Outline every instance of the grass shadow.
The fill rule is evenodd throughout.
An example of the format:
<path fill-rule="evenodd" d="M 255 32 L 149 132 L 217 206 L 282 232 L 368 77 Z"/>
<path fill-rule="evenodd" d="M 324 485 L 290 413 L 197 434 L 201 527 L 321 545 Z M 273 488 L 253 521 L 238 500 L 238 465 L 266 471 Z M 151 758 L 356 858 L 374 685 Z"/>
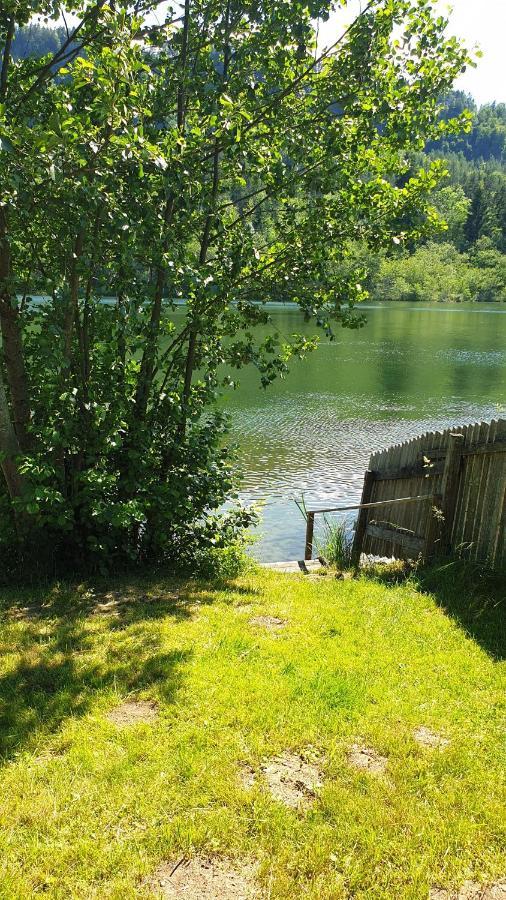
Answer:
<path fill-rule="evenodd" d="M 7 759 L 23 748 L 35 746 L 42 737 L 55 733 L 68 716 L 83 716 L 95 701 L 97 693 L 113 685 L 120 695 L 145 690 L 156 685 L 156 694 L 167 703 L 173 702 L 181 683 L 183 667 L 189 658 L 185 650 L 164 651 L 155 621 L 169 618 L 178 621 L 188 620 L 198 612 L 199 607 L 210 605 L 232 584 L 221 581 L 213 584 L 159 577 L 140 576 L 135 578 L 115 578 L 113 591 L 109 582 L 103 579 L 77 585 L 55 584 L 49 586 L 3 589 L 0 593 L 0 607 L 3 623 L 0 633 L 0 653 L 4 659 L 4 668 L 0 678 L 0 758 Z M 251 592 L 246 588 L 233 585 L 234 592 L 242 594 Z"/>
<path fill-rule="evenodd" d="M 419 589 L 434 596 L 438 604 L 442 608 L 491 656 L 497 660 L 506 659 L 506 572 L 493 572 L 476 563 L 459 560 L 448 560 L 418 571 L 415 577 Z"/>
<path fill-rule="evenodd" d="M 69 716 L 83 716 L 96 700 L 97 694 L 113 686 L 120 696 L 156 686 L 156 693 L 164 702 L 173 703 L 181 684 L 184 666 L 190 655 L 185 649 L 166 652 L 160 630 L 153 627 L 153 619 L 162 617 L 187 618 L 192 614 L 190 607 L 192 592 L 174 595 L 160 591 L 147 602 L 143 595 L 136 601 L 136 586 L 128 594 L 128 601 L 102 613 L 103 591 L 82 584 L 77 588 L 55 585 L 48 589 L 21 595 L 17 592 L 3 593 L 3 626 L 0 632 L 0 650 L 4 663 L 0 681 L 0 758 L 7 759 L 24 748 L 36 746 L 41 739 L 55 733 Z M 206 602 L 212 602 L 212 594 L 205 597 Z"/>

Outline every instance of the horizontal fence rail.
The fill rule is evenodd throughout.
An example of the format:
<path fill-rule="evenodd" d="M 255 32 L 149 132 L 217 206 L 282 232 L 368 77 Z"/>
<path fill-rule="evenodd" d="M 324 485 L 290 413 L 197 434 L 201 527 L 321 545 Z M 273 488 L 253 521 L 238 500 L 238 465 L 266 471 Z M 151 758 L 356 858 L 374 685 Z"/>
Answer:
<path fill-rule="evenodd" d="M 434 499 L 433 494 L 428 494 L 415 497 L 398 498 L 354 505 L 311 510 L 306 511 L 307 515 L 305 553 L 305 560 L 310 560 L 312 557 L 314 533 L 314 523 L 316 514 L 324 514 L 334 512 L 340 512 L 356 510 L 368 509 L 400 503 L 406 503 Z"/>

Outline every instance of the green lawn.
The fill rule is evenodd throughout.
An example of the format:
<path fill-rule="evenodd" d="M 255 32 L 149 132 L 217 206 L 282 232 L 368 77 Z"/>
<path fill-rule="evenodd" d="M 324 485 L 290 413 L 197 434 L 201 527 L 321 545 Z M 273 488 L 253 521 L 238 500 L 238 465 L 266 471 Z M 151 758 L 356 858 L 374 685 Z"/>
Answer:
<path fill-rule="evenodd" d="M 363 578 L 351 581 L 253 572 L 224 587 L 169 580 L 114 583 L 114 597 L 103 586 L 3 592 L 0 643 L 1 782 L 0 787 L 0 898 L 138 898 L 155 896 L 148 880 L 161 863 L 201 854 L 226 857 L 233 866 L 255 863 L 261 898 L 428 898 L 431 886 L 458 887 L 468 879 L 487 884 L 506 875 L 505 716 L 504 608 L 499 581 L 464 598 L 452 573 L 425 582 L 438 593 L 424 593 L 409 582 L 396 587 Z M 316 759 L 323 786 L 298 809 L 273 799 L 261 767 L 287 751 Z M 127 698 L 156 701 L 157 712 L 152 721 L 118 725 L 107 716 Z M 385 772 L 356 769 L 348 755 L 353 744 L 386 758 Z M 439 747 L 420 746 L 413 734 L 422 725 L 450 743 Z M 250 620 L 260 616 L 277 616 L 287 623 L 272 630 Z"/>

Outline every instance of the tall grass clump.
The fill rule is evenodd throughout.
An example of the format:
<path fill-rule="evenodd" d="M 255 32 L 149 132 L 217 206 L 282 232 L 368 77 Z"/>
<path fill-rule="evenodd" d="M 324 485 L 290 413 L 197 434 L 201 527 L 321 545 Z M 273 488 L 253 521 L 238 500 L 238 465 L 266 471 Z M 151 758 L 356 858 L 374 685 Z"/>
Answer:
<path fill-rule="evenodd" d="M 318 546 L 319 554 L 326 559 L 330 565 L 340 569 L 350 569 L 352 564 L 353 532 L 349 520 L 333 520 L 324 515 L 323 519 L 324 525 L 322 537 L 318 541 Z"/>

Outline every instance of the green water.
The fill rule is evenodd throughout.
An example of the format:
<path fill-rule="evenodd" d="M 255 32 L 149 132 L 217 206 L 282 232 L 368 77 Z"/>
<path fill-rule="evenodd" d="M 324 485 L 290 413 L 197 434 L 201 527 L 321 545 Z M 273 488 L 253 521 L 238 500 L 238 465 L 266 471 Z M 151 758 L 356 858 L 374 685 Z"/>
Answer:
<path fill-rule="evenodd" d="M 333 344 L 323 337 L 319 349 L 303 361 L 294 362 L 289 377 L 262 391 L 257 373 L 242 371 L 239 388 L 227 396 L 226 405 L 232 417 L 233 435 L 240 443 L 244 500 L 265 500 L 259 541 L 252 552 L 264 561 L 303 558 L 305 524 L 293 500 L 303 495 L 309 507 L 340 505 L 359 501 L 363 476 L 371 452 L 422 432 L 506 414 L 506 307 L 497 304 L 453 305 L 396 303 L 366 306 L 367 325 L 359 331 L 338 330 Z M 271 304 L 271 314 L 276 325 L 287 334 L 297 331 L 316 334 L 314 325 L 306 326 L 298 310 Z"/>

